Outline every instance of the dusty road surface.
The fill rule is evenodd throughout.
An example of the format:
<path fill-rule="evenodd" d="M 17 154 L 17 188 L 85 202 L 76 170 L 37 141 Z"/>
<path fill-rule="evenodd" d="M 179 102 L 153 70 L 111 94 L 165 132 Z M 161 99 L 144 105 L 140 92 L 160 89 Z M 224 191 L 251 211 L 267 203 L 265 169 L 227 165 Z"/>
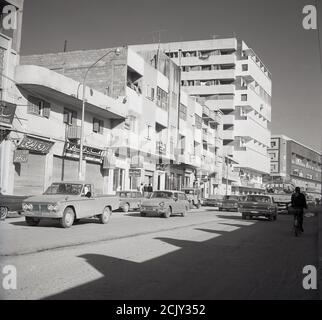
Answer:
<path fill-rule="evenodd" d="M 69 229 L 59 228 L 58 224 L 50 221 L 43 221 L 39 227 L 28 227 L 22 218 L 8 219 L 0 224 L 0 259 L 1 269 L 6 265 L 15 265 L 17 272 L 17 290 L 0 290 L 1 299 L 318 299 L 318 290 L 304 290 L 302 285 L 303 275 L 302 270 L 305 265 L 318 265 L 317 244 L 317 216 L 312 216 L 305 219 L 305 233 L 297 239 L 292 233 L 292 216 L 279 215 L 278 220 L 271 222 L 265 219 L 242 220 L 239 213 L 219 212 L 207 207 L 197 210 L 193 210 L 184 217 L 173 217 L 166 219 L 155 217 L 141 217 L 136 213 L 114 213 L 109 224 L 101 225 L 92 220 L 81 221 Z"/>

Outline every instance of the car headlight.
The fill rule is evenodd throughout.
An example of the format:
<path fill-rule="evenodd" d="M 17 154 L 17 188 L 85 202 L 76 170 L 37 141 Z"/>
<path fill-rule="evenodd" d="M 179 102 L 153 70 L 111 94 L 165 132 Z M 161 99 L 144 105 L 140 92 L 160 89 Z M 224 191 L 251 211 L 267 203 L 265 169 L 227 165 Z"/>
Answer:
<path fill-rule="evenodd" d="M 160 202 L 159 205 L 160 207 L 164 207 L 165 203 L 164 202 Z"/>
<path fill-rule="evenodd" d="M 57 211 L 58 207 L 58 205 L 56 204 L 48 204 L 47 209 L 50 211 Z"/>
<path fill-rule="evenodd" d="M 26 211 L 32 211 L 33 209 L 33 205 L 30 203 L 24 203 L 23 206 L 23 210 Z"/>

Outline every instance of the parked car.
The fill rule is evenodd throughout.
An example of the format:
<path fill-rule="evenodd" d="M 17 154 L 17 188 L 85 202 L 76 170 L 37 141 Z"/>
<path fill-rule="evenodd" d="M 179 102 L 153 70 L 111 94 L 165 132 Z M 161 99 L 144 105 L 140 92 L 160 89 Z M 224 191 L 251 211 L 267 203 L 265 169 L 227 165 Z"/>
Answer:
<path fill-rule="evenodd" d="M 141 216 L 145 216 L 148 214 L 154 214 L 162 216 L 168 218 L 173 214 L 181 214 L 183 217 L 189 209 L 189 202 L 187 197 L 185 193 L 180 191 L 165 190 L 163 191 L 155 191 L 151 194 L 150 198 L 143 201 L 140 210 Z"/>
<path fill-rule="evenodd" d="M 219 211 L 238 211 L 238 205 L 240 198 L 240 196 L 236 195 L 225 195 L 223 198 L 221 203 L 219 207 Z"/>
<path fill-rule="evenodd" d="M 210 206 L 217 207 L 217 208 L 221 207 L 224 196 L 222 195 L 211 195 L 207 198 L 203 199 L 203 206 Z"/>
<path fill-rule="evenodd" d="M 31 226 L 36 226 L 44 218 L 59 219 L 61 226 L 65 228 L 69 228 L 73 225 L 74 221 L 82 218 L 95 217 L 99 218 L 100 222 L 104 224 L 109 221 L 112 211 L 119 208 L 119 198 L 115 196 L 105 195 L 95 195 L 93 185 L 87 183 L 77 182 L 55 182 L 49 187 L 43 195 L 29 197 L 23 201 L 23 207 L 26 223 Z"/>
<path fill-rule="evenodd" d="M 119 207 L 123 212 L 127 212 L 130 210 L 136 210 L 140 209 L 141 203 L 145 198 L 139 191 L 127 190 L 129 191 L 119 191 L 115 194 L 119 197 L 120 203 L 119 202 Z"/>
<path fill-rule="evenodd" d="M 23 200 L 27 198 L 27 196 L 8 195 L 4 195 L 0 194 L 0 220 L 5 220 L 8 214 L 8 212 L 15 212 L 19 213 L 23 212 L 22 204 Z"/>
<path fill-rule="evenodd" d="M 242 214 L 243 219 L 261 216 L 267 217 L 270 220 L 277 220 L 278 209 L 273 197 L 268 195 L 248 195 L 245 200 L 239 203 L 239 210 Z"/>
<path fill-rule="evenodd" d="M 181 191 L 185 193 L 191 206 L 195 206 L 198 208 L 200 208 L 202 203 L 201 191 L 199 188 L 195 188 L 189 187 L 191 188 L 185 187 L 187 188 L 182 188 Z"/>

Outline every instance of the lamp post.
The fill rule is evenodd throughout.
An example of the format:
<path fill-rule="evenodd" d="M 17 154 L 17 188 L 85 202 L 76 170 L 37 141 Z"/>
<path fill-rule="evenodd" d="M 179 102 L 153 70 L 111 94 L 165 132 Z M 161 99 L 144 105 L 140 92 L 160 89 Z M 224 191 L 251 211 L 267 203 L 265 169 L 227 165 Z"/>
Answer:
<path fill-rule="evenodd" d="M 78 174 L 79 180 L 83 180 L 83 164 L 82 162 L 83 158 L 83 154 L 84 134 L 84 122 L 85 112 L 86 96 L 85 98 L 86 90 L 86 81 L 88 73 L 95 65 L 109 54 L 113 52 L 117 55 L 119 55 L 121 51 L 120 52 L 120 48 L 116 48 L 111 50 L 107 52 L 92 64 L 87 69 L 84 76 L 82 86 L 83 86 L 82 99 L 82 106 L 81 127 L 81 131 L 80 148 L 79 163 L 78 170 Z"/>

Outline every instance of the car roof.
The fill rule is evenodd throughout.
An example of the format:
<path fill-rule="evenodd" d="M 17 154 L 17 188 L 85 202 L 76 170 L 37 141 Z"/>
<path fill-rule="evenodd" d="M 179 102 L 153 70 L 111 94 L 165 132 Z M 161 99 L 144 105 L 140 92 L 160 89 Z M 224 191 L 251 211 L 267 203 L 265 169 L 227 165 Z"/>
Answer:
<path fill-rule="evenodd" d="M 184 193 L 182 191 L 176 190 L 156 190 L 153 192 L 168 192 L 175 193 L 173 192 L 180 193 Z"/>
<path fill-rule="evenodd" d="M 85 181 L 69 180 L 71 181 L 54 181 L 51 183 L 59 183 L 74 184 L 93 184 Z"/>

